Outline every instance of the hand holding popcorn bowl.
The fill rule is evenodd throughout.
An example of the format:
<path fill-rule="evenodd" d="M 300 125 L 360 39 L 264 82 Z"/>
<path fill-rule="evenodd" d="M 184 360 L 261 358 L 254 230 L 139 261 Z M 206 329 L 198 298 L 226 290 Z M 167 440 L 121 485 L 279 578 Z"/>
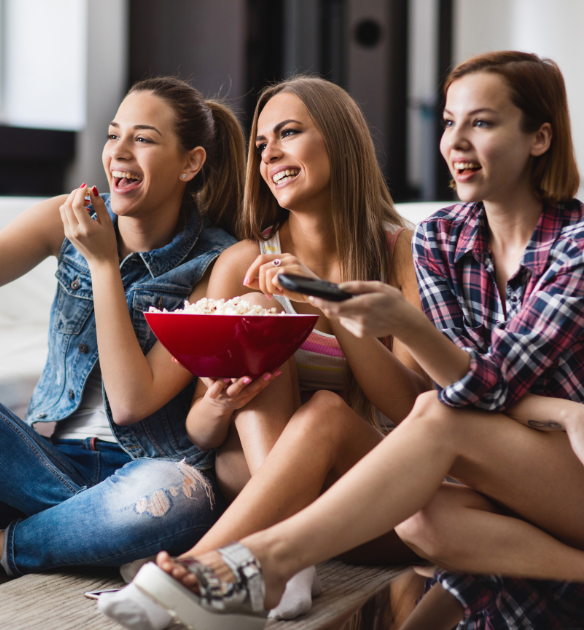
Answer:
<path fill-rule="evenodd" d="M 237 378 L 248 376 L 254 379 L 266 372 L 272 372 L 288 360 L 307 338 L 317 321 L 319 315 L 291 315 L 261 308 L 241 298 L 234 298 L 227 301 L 204 298 L 193 305 L 185 301 L 185 308 L 170 312 L 152 307 L 145 315 L 147 322 L 157 338 L 181 365 L 197 376 L 212 378 Z"/>

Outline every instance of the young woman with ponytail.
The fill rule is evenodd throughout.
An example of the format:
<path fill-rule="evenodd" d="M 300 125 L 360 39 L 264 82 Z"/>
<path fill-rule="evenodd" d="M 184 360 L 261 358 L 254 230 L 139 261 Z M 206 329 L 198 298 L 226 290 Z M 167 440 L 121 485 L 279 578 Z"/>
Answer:
<path fill-rule="evenodd" d="M 58 287 L 52 310 L 48 359 L 24 421 L 0 405 L 0 529 L 1 564 L 11 577 L 73 565 L 119 566 L 170 547 L 178 553 L 187 549 L 220 517 L 225 505 L 215 481 L 212 454 L 199 450 L 189 439 L 184 425 L 194 392 L 193 376 L 175 364 L 150 331 L 142 314 L 151 306 L 173 309 L 204 296 L 213 263 L 222 251 L 235 242 L 236 219 L 241 207 L 245 170 L 245 141 L 234 114 L 221 103 L 206 101 L 196 89 L 175 77 L 142 80 L 131 88 L 111 122 L 102 158 L 112 192 L 102 195 L 85 184 L 68 194 L 34 205 L 0 233 L 0 285 L 14 280 L 49 256 L 58 257 Z M 34 422 L 57 422 L 52 439 L 44 438 L 32 429 Z"/>

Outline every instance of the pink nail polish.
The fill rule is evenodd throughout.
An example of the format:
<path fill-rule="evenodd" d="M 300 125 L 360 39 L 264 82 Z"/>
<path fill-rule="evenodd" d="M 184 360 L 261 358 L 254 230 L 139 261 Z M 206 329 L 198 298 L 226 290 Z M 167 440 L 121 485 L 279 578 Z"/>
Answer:
<path fill-rule="evenodd" d="M 225 378 L 222 380 L 226 383 L 228 383 L 232 380 L 229 378 Z"/>
<path fill-rule="evenodd" d="M 243 383 L 247 385 L 247 384 L 251 383 L 252 379 L 248 377 L 246 377 L 243 379 Z"/>
<path fill-rule="evenodd" d="M 271 374 L 267 373 L 268 374 L 264 375 L 263 379 L 264 381 L 268 381 L 271 377 Z"/>
<path fill-rule="evenodd" d="M 243 284 L 244 286 L 247 285 L 248 281 L 248 277 L 246 275 L 243 280 Z"/>
<path fill-rule="evenodd" d="M 275 377 L 279 376 L 282 372 L 279 370 L 277 370 L 274 374 Z"/>

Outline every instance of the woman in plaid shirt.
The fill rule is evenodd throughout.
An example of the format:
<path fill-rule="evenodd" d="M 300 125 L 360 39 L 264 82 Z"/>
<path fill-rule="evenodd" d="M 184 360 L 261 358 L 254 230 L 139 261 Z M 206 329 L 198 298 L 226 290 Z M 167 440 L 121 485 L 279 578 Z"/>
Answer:
<path fill-rule="evenodd" d="M 584 621 L 584 468 L 568 441 L 583 458 L 584 388 L 584 206 L 572 198 L 580 184 L 572 145 L 566 94 L 561 73 L 554 63 L 526 53 L 504 52 L 478 56 L 455 68 L 448 81 L 442 153 L 450 168 L 461 203 L 439 212 L 416 228 L 413 244 L 424 314 L 411 307 L 396 288 L 380 283 L 348 282 L 342 287 L 357 296 L 341 304 L 312 300 L 328 316 L 337 317 L 355 337 L 392 335 L 404 343 L 440 389 L 420 396 L 411 414 L 380 444 L 307 508 L 277 525 L 241 540 L 261 564 L 266 587 L 265 608 L 276 606 L 286 581 L 301 569 L 375 539 L 394 529 L 416 552 L 455 574 L 439 570 L 435 577 L 456 599 L 443 597 L 439 587 L 430 591 L 446 628 L 464 619 L 468 628 L 582 628 Z M 285 494 L 284 476 L 295 474 L 270 457 L 235 501 L 245 501 L 252 488 L 278 486 Z M 163 553 L 158 565 L 198 591 L 193 576 Z M 215 551 L 197 558 L 227 581 L 237 580 Z M 339 400 L 333 404 L 329 396 L 329 415 L 350 417 L 353 412 Z M 409 629 L 428 627 L 423 605 L 409 622 Z M 463 484 L 443 484 L 447 474 Z M 510 576 L 476 578 L 463 573 Z M 326 420 L 323 407 L 313 406 Z"/>

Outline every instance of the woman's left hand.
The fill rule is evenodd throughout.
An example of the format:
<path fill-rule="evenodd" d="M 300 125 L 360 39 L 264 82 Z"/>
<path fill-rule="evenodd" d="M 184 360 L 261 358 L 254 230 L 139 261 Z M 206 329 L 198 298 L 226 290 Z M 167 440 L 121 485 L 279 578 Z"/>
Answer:
<path fill-rule="evenodd" d="M 319 279 L 312 271 L 291 254 L 282 253 L 280 254 L 265 254 L 259 255 L 249 268 L 246 273 L 243 284 L 253 289 L 262 291 L 268 298 L 272 298 L 273 294 L 285 296 L 294 301 L 302 302 L 306 302 L 306 296 L 296 293 L 288 291 L 281 287 L 278 280 L 278 274 L 284 273 Z"/>
<path fill-rule="evenodd" d="M 90 266 L 94 263 L 105 261 L 118 263 L 118 251 L 115 231 L 105 204 L 95 188 L 91 189 L 84 186 L 71 192 L 64 204 L 59 208 L 65 231 L 65 235 L 85 258 Z M 91 203 L 96 213 L 95 220 L 91 218 L 85 205 L 85 195 L 89 193 Z"/>
<path fill-rule="evenodd" d="M 398 331 L 406 327 L 413 317 L 419 314 L 418 310 L 404 298 L 403 294 L 396 288 L 384 283 L 376 281 L 369 282 L 355 281 L 339 284 L 341 289 L 354 295 L 354 297 L 340 302 L 327 301 L 314 297 L 309 297 L 309 302 L 323 311 L 326 317 L 338 319 L 342 326 L 358 338 L 369 337 L 381 338 L 390 335 L 397 335 Z"/>

